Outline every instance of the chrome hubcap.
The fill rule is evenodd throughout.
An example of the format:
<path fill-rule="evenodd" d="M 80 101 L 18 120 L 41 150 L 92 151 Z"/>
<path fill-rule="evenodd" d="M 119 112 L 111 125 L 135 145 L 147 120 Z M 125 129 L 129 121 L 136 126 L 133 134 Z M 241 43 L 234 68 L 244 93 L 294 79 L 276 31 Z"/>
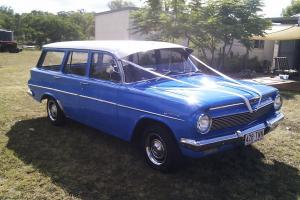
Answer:
<path fill-rule="evenodd" d="M 55 121 L 57 118 L 57 107 L 54 101 L 49 101 L 48 104 L 48 113 L 51 120 Z"/>
<path fill-rule="evenodd" d="M 155 158 L 159 159 L 163 158 L 164 154 L 164 148 L 162 144 L 159 140 L 156 139 L 152 141 L 151 150 L 151 152 Z"/>
<path fill-rule="evenodd" d="M 146 149 L 147 155 L 149 159 L 152 163 L 156 165 L 160 165 L 164 163 L 166 158 L 167 153 L 164 142 L 163 141 L 159 135 L 155 134 L 150 134 L 147 139 L 146 144 Z"/>

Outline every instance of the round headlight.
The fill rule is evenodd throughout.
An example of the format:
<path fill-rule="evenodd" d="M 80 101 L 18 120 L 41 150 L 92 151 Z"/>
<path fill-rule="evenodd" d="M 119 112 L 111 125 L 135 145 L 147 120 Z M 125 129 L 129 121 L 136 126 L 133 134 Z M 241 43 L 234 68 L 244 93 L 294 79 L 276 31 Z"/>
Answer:
<path fill-rule="evenodd" d="M 281 108 L 282 104 L 282 99 L 280 95 L 279 94 L 275 97 L 274 104 L 274 108 L 275 110 L 279 110 Z"/>
<path fill-rule="evenodd" d="M 210 117 L 208 115 L 202 114 L 204 115 L 200 115 L 197 122 L 197 128 L 200 133 L 203 134 L 207 133 L 210 129 L 211 125 L 211 121 L 212 122 Z"/>

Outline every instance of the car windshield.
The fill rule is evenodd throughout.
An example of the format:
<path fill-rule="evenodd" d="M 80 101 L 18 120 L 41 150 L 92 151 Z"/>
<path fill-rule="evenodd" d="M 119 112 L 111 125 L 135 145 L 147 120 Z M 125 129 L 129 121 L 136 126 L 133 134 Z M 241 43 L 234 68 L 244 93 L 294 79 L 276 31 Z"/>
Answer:
<path fill-rule="evenodd" d="M 158 79 L 163 77 L 159 75 L 169 76 L 199 72 L 199 70 L 190 57 L 188 52 L 184 49 L 180 48 L 174 48 L 170 49 L 158 49 L 145 52 L 141 52 L 137 53 L 127 56 L 124 60 L 126 60 L 136 64 L 140 66 L 139 68 L 123 61 L 123 68 L 125 76 L 125 82 L 129 83 L 134 82 L 153 79 Z"/>

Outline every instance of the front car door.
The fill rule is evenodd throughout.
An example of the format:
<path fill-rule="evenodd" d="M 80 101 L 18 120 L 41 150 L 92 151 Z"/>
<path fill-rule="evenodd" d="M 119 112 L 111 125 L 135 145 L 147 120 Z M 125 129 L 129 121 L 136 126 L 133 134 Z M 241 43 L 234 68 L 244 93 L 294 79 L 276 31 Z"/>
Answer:
<path fill-rule="evenodd" d="M 118 66 L 116 64 L 116 60 L 112 54 L 106 52 L 96 51 L 91 51 L 89 75 L 89 79 L 85 80 L 84 84 L 82 85 L 83 89 L 81 98 L 80 103 L 82 107 L 85 111 L 85 116 L 86 124 L 114 135 L 120 137 L 119 133 L 117 131 L 117 106 L 116 101 L 121 80 Z"/>

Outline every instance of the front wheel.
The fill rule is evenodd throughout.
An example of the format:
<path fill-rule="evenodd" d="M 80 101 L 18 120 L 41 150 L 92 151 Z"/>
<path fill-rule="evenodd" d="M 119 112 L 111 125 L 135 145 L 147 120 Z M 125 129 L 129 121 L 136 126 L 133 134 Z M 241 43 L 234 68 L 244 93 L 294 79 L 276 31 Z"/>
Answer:
<path fill-rule="evenodd" d="M 52 124 L 57 126 L 62 125 L 64 124 L 65 120 L 65 116 L 63 112 L 55 99 L 51 98 L 48 98 L 47 103 L 47 110 L 48 118 Z"/>
<path fill-rule="evenodd" d="M 180 166 L 181 162 L 181 158 L 182 156 L 176 141 L 171 134 L 169 130 L 162 126 L 158 125 L 153 125 L 148 127 L 144 130 L 143 137 L 143 152 L 146 160 L 149 165 L 153 168 L 163 172 L 167 172 L 176 169 Z"/>

